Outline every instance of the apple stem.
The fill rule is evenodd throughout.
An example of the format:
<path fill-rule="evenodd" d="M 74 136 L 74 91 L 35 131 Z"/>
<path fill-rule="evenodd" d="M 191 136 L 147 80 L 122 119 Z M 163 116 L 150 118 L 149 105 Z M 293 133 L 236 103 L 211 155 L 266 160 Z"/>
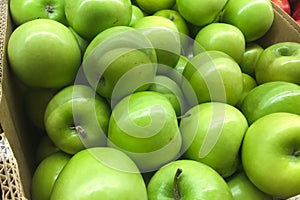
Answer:
<path fill-rule="evenodd" d="M 191 116 L 191 113 L 188 112 L 183 115 L 178 116 L 177 119 L 180 119 Z"/>
<path fill-rule="evenodd" d="M 178 181 L 179 177 L 182 172 L 182 169 L 180 168 L 178 168 L 175 174 L 174 179 L 173 192 L 173 196 L 174 200 L 179 200 L 181 199 L 181 195 L 179 189 Z"/>
<path fill-rule="evenodd" d="M 80 135 L 82 138 L 86 138 L 87 134 L 84 129 L 80 126 L 74 126 L 76 127 L 71 127 L 72 130 L 76 130 Z"/>
<path fill-rule="evenodd" d="M 54 11 L 54 6 L 49 4 L 47 4 L 46 7 L 46 11 L 49 13 L 53 13 Z"/>

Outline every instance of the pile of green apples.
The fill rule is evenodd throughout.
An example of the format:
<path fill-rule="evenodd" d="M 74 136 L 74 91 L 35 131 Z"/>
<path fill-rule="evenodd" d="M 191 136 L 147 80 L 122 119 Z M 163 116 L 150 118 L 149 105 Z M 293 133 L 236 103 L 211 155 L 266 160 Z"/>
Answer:
<path fill-rule="evenodd" d="M 274 15 L 271 0 L 76 0 L 10 0 L 10 14 L 15 27 L 8 41 L 7 54 L 10 68 L 23 87 L 25 97 L 24 104 L 28 118 L 40 134 L 41 139 L 36 149 L 36 168 L 32 177 L 31 200 L 84 200 L 103 199 L 146 200 L 185 199 L 189 200 L 284 199 L 300 194 L 300 44 L 292 41 L 280 42 L 264 47 L 258 42 L 273 25 Z"/>

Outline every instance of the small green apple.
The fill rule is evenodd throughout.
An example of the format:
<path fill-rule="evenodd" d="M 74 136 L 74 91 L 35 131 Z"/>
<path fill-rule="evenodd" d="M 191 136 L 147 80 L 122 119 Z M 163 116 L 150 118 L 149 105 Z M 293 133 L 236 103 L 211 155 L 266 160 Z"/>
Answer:
<path fill-rule="evenodd" d="M 137 6 L 136 5 L 132 5 L 132 13 L 131 22 L 130 20 L 129 26 L 131 26 L 138 20 L 144 17 L 145 15 L 141 9 Z"/>
<path fill-rule="evenodd" d="M 46 131 L 49 137 L 59 149 L 70 154 L 74 154 L 83 149 L 96 146 L 106 146 L 106 137 L 108 126 L 108 121 L 111 111 L 107 101 L 95 93 L 89 86 L 81 85 L 71 85 L 62 89 L 51 99 L 46 108 L 44 118 Z"/>
<path fill-rule="evenodd" d="M 243 79 L 243 89 L 242 94 L 237 104 L 235 105 L 237 108 L 241 108 L 242 103 L 244 99 L 250 91 L 256 87 L 257 87 L 257 84 L 255 79 L 251 76 L 245 73 L 242 73 Z"/>
<path fill-rule="evenodd" d="M 34 200 L 49 199 L 51 192 L 56 181 L 58 176 L 69 160 L 70 160 L 71 156 L 65 153 L 60 151 L 55 153 L 48 156 L 43 160 L 41 161 L 35 170 L 32 177 L 31 188 L 31 199 Z"/>
<path fill-rule="evenodd" d="M 70 26 L 77 32 L 80 36 L 89 41 L 93 39 L 97 34 L 110 27 L 122 25 L 126 26 L 129 25 L 131 19 L 132 13 L 131 0 L 113 0 L 115 1 L 107 0 L 100 0 L 102 1 L 94 0 L 65 0 L 65 14 Z"/>
<path fill-rule="evenodd" d="M 96 147 L 94 148 L 86 149 L 79 152 L 72 157 L 61 172 L 56 181 L 51 195 L 50 200 L 56 200 L 60 199 L 67 200 L 95 200 L 104 199 L 117 200 L 121 199 L 136 200 L 147 200 L 147 190 L 141 174 L 135 163 L 125 154 L 117 149 L 106 147 Z"/>
<path fill-rule="evenodd" d="M 135 0 L 138 6 L 147 13 L 150 14 L 152 14 L 157 11 L 165 9 L 171 9 L 174 5 L 176 2 L 176 0 L 159 0 L 161 1 L 153 0 Z"/>
<path fill-rule="evenodd" d="M 33 87 L 54 88 L 61 88 L 73 82 L 81 63 L 81 55 L 79 46 L 72 32 L 64 25 L 56 21 L 48 19 L 36 19 L 22 24 L 15 29 L 11 35 L 8 42 L 7 51 L 9 64 L 13 71 L 17 76 L 25 85 Z"/>
<path fill-rule="evenodd" d="M 300 180 L 300 134 L 299 136 L 300 128 L 300 116 L 296 114 L 283 112 L 278 112 L 266 115 L 258 119 L 251 125 L 246 133 L 242 146 L 241 153 L 242 162 L 244 170 L 247 176 L 256 187 L 262 191 L 272 196 L 286 199 L 299 194 L 300 192 L 299 184 Z"/>
<path fill-rule="evenodd" d="M 237 171 L 240 162 L 239 157 L 239 151 L 245 133 L 248 127 L 247 121 L 244 115 L 236 108 L 228 104 L 216 102 L 210 102 L 197 105 L 187 111 L 188 115 L 180 120 L 180 130 L 183 136 L 183 149 L 184 151 L 183 158 L 195 160 L 207 164 L 218 172 L 222 177 L 227 178 Z"/>
<path fill-rule="evenodd" d="M 256 43 L 252 42 L 247 42 L 246 44 L 246 48 L 241 62 L 240 65 L 242 72 L 247 74 L 255 78 L 255 69 L 259 58 L 264 49 L 263 48 L 263 47 Z"/>
<path fill-rule="evenodd" d="M 176 65 L 173 70 L 169 71 L 170 72 L 165 75 L 167 76 L 177 83 L 177 84 L 181 86 L 182 82 L 184 68 L 185 68 L 188 62 L 189 58 L 183 55 L 180 55 L 180 57 L 177 64 Z"/>
<path fill-rule="evenodd" d="M 199 53 L 198 45 L 201 45 L 200 52 L 202 52 L 202 47 L 206 50 L 216 50 L 221 51 L 227 54 L 233 58 L 237 63 L 241 63 L 245 49 L 245 39 L 243 34 L 240 29 L 230 24 L 222 23 L 212 23 L 200 29 L 195 38 L 195 43 L 198 43 L 194 47 L 195 54 Z"/>
<path fill-rule="evenodd" d="M 177 160 L 169 163 L 160 168 L 152 177 L 147 187 L 148 195 L 148 199 L 151 200 L 163 199 L 182 200 L 198 199 L 205 200 L 219 199 L 226 200 L 231 200 L 233 199 L 230 191 L 224 179 L 214 170 L 210 167 L 200 162 L 195 161 L 191 160 L 184 160 Z"/>
<path fill-rule="evenodd" d="M 75 31 L 72 27 L 68 26 L 70 27 L 68 27 L 74 35 L 77 41 L 81 51 L 81 55 L 83 56 L 86 49 L 89 43 L 88 41 L 83 38 L 76 32 Z"/>
<path fill-rule="evenodd" d="M 61 150 L 53 143 L 53 142 L 48 136 L 47 134 L 44 134 L 40 139 L 37 146 L 36 151 L 36 163 L 38 164 L 44 159 L 50 155 L 59 151 Z"/>
<path fill-rule="evenodd" d="M 262 37 L 270 28 L 273 23 L 274 17 L 274 13 L 271 1 L 269 0 L 229 0 L 224 9 L 220 18 L 220 22 L 228 23 L 233 25 L 239 28 L 243 33 L 247 42 L 251 42 L 256 40 Z M 259 15 L 256 13 L 260 13 Z"/>
<path fill-rule="evenodd" d="M 127 96 L 120 101 L 114 108 L 109 121 L 108 136 L 107 144 L 109 146 L 117 148 L 123 151 L 133 159 L 142 172 L 154 171 L 166 163 L 175 159 L 179 156 L 181 147 L 181 135 L 179 131 L 175 110 L 169 100 L 163 94 L 152 91 L 140 91 Z"/>
<path fill-rule="evenodd" d="M 272 196 L 265 193 L 258 189 L 249 179 L 244 172 L 240 172 L 236 174 L 235 174 L 227 180 L 227 183 L 231 191 L 234 200 L 273 200 L 273 198 Z"/>
<path fill-rule="evenodd" d="M 249 124 L 252 124 L 256 120 L 268 114 L 276 112 L 288 112 L 298 114 L 300 114 L 300 86 L 296 84 L 288 82 L 278 81 L 272 81 L 274 82 L 269 82 L 259 85 L 251 90 L 244 99 L 241 106 L 241 110 L 248 120 Z"/>
<path fill-rule="evenodd" d="M 10 0 L 9 3 L 10 9 L 10 13 L 12 17 L 14 23 L 18 26 L 28 21 L 30 21 L 36 19 L 51 19 L 67 25 L 68 23 L 66 19 L 65 12 L 65 1 L 63 0 Z"/>
<path fill-rule="evenodd" d="M 255 70 L 255 76 L 258 83 L 259 84 L 272 81 L 285 81 L 294 83 L 300 85 L 299 75 L 300 77 L 300 44 L 297 42 L 279 42 L 268 47 L 262 52 L 257 63 Z"/>
<path fill-rule="evenodd" d="M 226 4 L 228 0 L 212 0 L 208 1 L 204 0 L 176 0 L 176 2 L 177 8 L 180 14 L 189 22 L 197 26 L 203 26 L 211 23 L 215 21 L 219 16 L 221 12 Z"/>

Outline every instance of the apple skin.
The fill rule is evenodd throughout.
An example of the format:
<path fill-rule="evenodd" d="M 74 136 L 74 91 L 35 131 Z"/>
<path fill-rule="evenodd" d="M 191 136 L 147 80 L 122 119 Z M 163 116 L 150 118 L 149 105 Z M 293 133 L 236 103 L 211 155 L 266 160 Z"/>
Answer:
<path fill-rule="evenodd" d="M 158 11 L 161 10 L 166 9 L 170 9 L 175 5 L 176 1 L 177 0 L 162 0 L 158 1 L 154 0 L 135 0 L 138 6 L 147 13 L 149 14 L 153 14 L 153 13 Z"/>
<path fill-rule="evenodd" d="M 157 72 L 159 74 L 165 74 L 169 72 L 173 68 L 174 68 L 178 61 L 181 51 L 181 45 L 180 34 L 174 22 L 164 17 L 160 16 L 155 16 L 147 16 L 137 21 L 132 27 L 140 31 L 150 40 L 153 46 L 156 51 L 158 67 Z"/>
<path fill-rule="evenodd" d="M 262 117 L 253 123 L 249 128 L 245 136 L 242 148 L 242 163 L 246 174 L 253 184 L 262 191 L 272 196 L 286 199 L 294 196 L 300 193 L 299 185 L 300 179 L 300 159 L 299 155 L 300 145 L 300 138 L 299 134 L 300 128 L 300 116 L 292 113 L 276 112 Z"/>
<path fill-rule="evenodd" d="M 215 20 L 219 15 L 226 4 L 228 0 L 212 0 L 208 1 L 202 0 L 176 0 L 176 2 L 177 8 L 179 12 L 186 20 L 194 25 L 199 26 L 203 26 L 211 23 L 215 21 Z"/>
<path fill-rule="evenodd" d="M 206 50 L 216 50 L 221 51 L 227 54 L 233 58 L 237 63 L 241 63 L 242 58 L 245 51 L 245 39 L 243 34 L 240 29 L 230 24 L 222 23 L 212 23 L 200 29 L 195 38 L 195 43 L 194 50 L 195 54 L 199 53 L 198 45 L 201 45 L 200 52 L 202 52 L 202 47 Z"/>
<path fill-rule="evenodd" d="M 261 54 L 264 50 L 264 48 L 258 44 L 253 42 L 248 42 L 247 41 L 245 50 L 241 63 L 239 64 L 242 71 L 242 72 L 247 74 L 255 78 L 255 70 L 257 63 L 258 60 Z"/>
<path fill-rule="evenodd" d="M 243 79 L 243 91 L 241 97 L 238 102 L 235 106 L 236 107 L 240 109 L 243 101 L 244 99 L 250 91 L 256 87 L 257 87 L 257 84 L 255 79 L 251 76 L 245 73 L 242 73 Z"/>
<path fill-rule="evenodd" d="M 9 4 L 10 6 L 10 13 L 12 17 L 14 24 L 18 26 L 28 21 L 30 21 L 36 19 L 51 19 L 59 22 L 65 24 L 63 25 L 68 25 L 68 23 L 66 19 L 64 8 L 65 4 L 65 0 L 25 0 L 27 1 L 21 0 L 11 0 Z"/>
<path fill-rule="evenodd" d="M 273 2 L 283 10 L 289 15 L 291 15 L 291 8 L 290 4 L 288 0 L 272 0 L 272 2 Z"/>
<path fill-rule="evenodd" d="M 46 131 L 48 136 L 59 149 L 70 154 L 74 154 L 83 149 L 96 146 L 106 146 L 106 137 L 109 117 L 111 112 L 110 107 L 105 99 L 95 93 L 95 91 L 88 86 L 82 85 L 71 85 L 61 90 L 51 99 L 46 108 L 44 118 Z"/>
<path fill-rule="evenodd" d="M 220 22 L 223 22 L 231 24 L 239 28 L 243 33 L 247 42 L 255 41 L 263 36 L 270 28 L 273 22 L 274 18 L 274 13 L 271 1 L 269 0 L 229 0 L 224 9 L 220 18 Z M 258 16 L 257 13 L 262 13 Z"/>
<path fill-rule="evenodd" d="M 240 173 L 235 174 L 227 180 L 228 187 L 230 188 L 234 200 L 273 200 L 273 198 L 272 196 L 265 193 L 258 189 L 249 179 L 244 172 L 238 172 Z"/>
<path fill-rule="evenodd" d="M 129 26 L 131 26 L 138 20 L 144 17 L 145 15 L 141 9 L 137 6 L 136 5 L 132 5 L 132 13 L 131 22 L 130 20 Z"/>
<path fill-rule="evenodd" d="M 74 36 L 68 28 L 62 24 L 56 21 L 48 19 L 37 19 L 25 23 L 19 26 L 14 30 L 9 39 L 7 49 L 8 59 L 10 66 L 18 78 L 26 85 L 32 87 L 55 88 L 61 88 L 73 82 L 81 63 L 81 56 L 80 49 Z"/>
<path fill-rule="evenodd" d="M 38 164 L 44 159 L 52 154 L 57 152 L 61 150 L 53 143 L 53 142 L 48 136 L 47 134 L 44 134 L 40 139 L 36 149 L 36 159 L 35 159 L 37 164 Z"/>
<path fill-rule="evenodd" d="M 182 157 L 186 159 L 190 159 L 198 161 L 208 165 L 218 172 L 222 177 L 227 178 L 237 171 L 240 163 L 239 156 L 239 151 L 244 135 L 248 128 L 248 124 L 244 115 L 236 108 L 228 104 L 216 102 L 210 102 L 197 105 L 187 111 L 188 115 L 180 120 L 180 130 L 183 136 L 183 149 L 184 153 Z"/>
<path fill-rule="evenodd" d="M 97 0 L 65 0 L 65 14 L 70 26 L 82 37 L 88 41 L 91 41 L 97 34 L 110 27 L 122 25 L 126 26 L 130 24 L 132 13 L 132 5 L 130 0 L 113 0 L 115 1 L 107 0 L 103 0 L 99 1 Z"/>
<path fill-rule="evenodd" d="M 31 188 L 31 200 L 49 199 L 52 190 L 57 178 L 62 170 L 70 159 L 71 157 L 72 156 L 60 151 L 52 154 L 48 156 L 43 160 L 41 161 L 35 170 L 32 177 Z"/>
<path fill-rule="evenodd" d="M 223 52 L 217 51 L 205 51 L 201 53 L 190 59 L 185 68 L 183 72 L 184 80 L 186 80 L 182 82 L 182 87 L 186 97 L 190 105 L 195 105 L 195 101 L 193 97 L 196 95 L 198 103 L 202 103 L 210 101 L 226 102 L 231 105 L 235 105 L 241 97 L 243 88 L 243 82 L 242 73 L 240 68 L 236 61 L 229 56 Z"/>
<path fill-rule="evenodd" d="M 77 41 L 81 51 L 81 55 L 83 56 L 86 49 L 89 43 L 88 41 L 83 38 L 76 32 L 75 31 L 72 27 L 69 26 L 68 28 L 69 28 L 75 37 Z"/>
<path fill-rule="evenodd" d="M 230 191 L 224 179 L 214 170 L 208 166 L 200 162 L 195 161 L 191 160 L 177 160 L 169 163 L 165 165 L 156 172 L 152 177 L 147 187 L 149 200 L 164 199 L 180 199 L 184 200 L 195 199 L 207 200 L 216 199 L 231 200 L 233 199 Z M 178 177 L 177 181 L 177 185 L 180 192 L 180 197 L 175 198 L 173 193 L 174 187 L 174 179 L 176 172 L 179 168 L 183 171 Z"/>
<path fill-rule="evenodd" d="M 300 86 L 289 82 L 275 81 L 274 82 L 270 82 L 259 85 L 251 90 L 248 94 L 244 99 L 241 106 L 241 110 L 246 117 L 250 125 L 256 120 L 268 114 L 276 112 L 288 112 L 298 114 L 300 114 L 299 106 L 300 100 Z"/>
<path fill-rule="evenodd" d="M 171 103 L 163 94 L 152 91 L 140 91 L 127 96 L 120 101 L 113 109 L 109 122 L 107 145 L 123 151 L 133 159 L 141 171 L 144 172 L 154 171 L 166 163 L 176 159 L 179 156 L 182 142 L 175 111 Z"/>
<path fill-rule="evenodd" d="M 134 200 L 147 200 L 147 190 L 141 174 L 135 163 L 125 154 L 117 149 L 106 147 L 97 147 L 88 149 L 79 152 L 73 156 L 64 168 L 57 179 L 51 195 L 50 200 L 64 199 L 65 200 L 91 200 L 104 199 L 119 200 L 120 198 Z"/>
<path fill-rule="evenodd" d="M 285 81 L 295 83 L 299 85 L 300 83 L 299 77 L 300 75 L 300 44 L 296 42 L 279 42 L 268 47 L 262 52 L 257 63 L 255 70 L 255 76 L 258 84 L 260 84 L 272 81 Z"/>

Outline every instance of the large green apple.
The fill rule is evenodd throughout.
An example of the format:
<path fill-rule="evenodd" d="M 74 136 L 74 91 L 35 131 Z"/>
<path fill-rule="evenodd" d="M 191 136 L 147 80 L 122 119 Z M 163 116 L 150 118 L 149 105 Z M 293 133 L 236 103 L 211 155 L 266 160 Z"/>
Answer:
<path fill-rule="evenodd" d="M 233 199 L 230 191 L 224 179 L 214 170 L 210 167 L 200 162 L 195 161 L 191 160 L 186 160 L 184 159 L 171 162 L 165 165 L 156 172 L 152 177 L 147 187 L 149 200 L 167 199 L 171 200 L 194 200 L 198 199 L 205 200 L 219 199 L 226 200 L 231 200 Z"/>
<path fill-rule="evenodd" d="M 241 106 L 241 110 L 246 117 L 249 123 L 251 124 L 256 120 L 268 114 L 276 112 L 288 112 L 298 114 L 300 114 L 300 86 L 293 83 L 278 81 L 273 81 L 275 82 L 270 82 L 259 85 L 251 90 L 244 99 Z"/>
<path fill-rule="evenodd" d="M 211 23 L 215 21 L 219 16 L 221 12 L 226 4 L 228 0 L 208 0 L 210 1 L 204 0 L 176 0 L 176 2 L 177 8 L 180 14 L 189 22 L 197 26 L 203 26 Z"/>
<path fill-rule="evenodd" d="M 246 47 L 241 63 L 238 65 L 240 65 L 242 72 L 247 74 L 255 78 L 255 69 L 259 58 L 264 49 L 263 48 L 263 47 L 256 43 L 252 42 L 248 42 L 246 43 Z"/>
<path fill-rule="evenodd" d="M 184 150 L 183 158 L 195 160 L 206 164 L 216 170 L 219 174 L 225 178 L 230 176 L 237 171 L 240 162 L 239 157 L 239 151 L 245 133 L 248 127 L 247 121 L 243 114 L 236 108 L 228 104 L 216 102 L 210 102 L 197 105 L 187 111 L 189 115 L 181 119 L 180 128 L 183 138 L 183 152 Z"/>
<path fill-rule="evenodd" d="M 253 184 L 262 191 L 272 196 L 286 199 L 294 196 L 300 193 L 299 183 L 300 181 L 300 137 L 299 133 L 300 131 L 300 116 L 296 114 L 281 112 L 277 112 L 262 117 L 256 121 L 251 125 L 246 133 L 242 147 L 242 163 L 246 174 Z"/>
<path fill-rule="evenodd" d="M 9 39 L 7 49 L 8 59 L 10 66 L 19 79 L 28 86 L 50 88 L 60 88 L 72 83 L 74 80 L 81 63 L 81 55 L 79 46 L 72 32 L 64 25 L 56 21 L 48 19 L 37 19 L 22 24 L 14 30 Z"/>
<path fill-rule="evenodd" d="M 294 42 L 279 42 L 268 47 L 262 52 L 257 62 L 257 65 L 255 69 L 255 76 L 258 83 L 259 84 L 272 81 L 286 81 L 298 84 L 300 84 L 300 43 Z"/>
<path fill-rule="evenodd" d="M 13 21 L 17 26 L 22 24 L 28 21 L 36 19 L 51 19 L 62 23 L 66 25 L 68 24 L 65 14 L 65 0 L 10 0 L 9 3 L 10 9 L 10 13 L 12 17 Z"/>
<path fill-rule="evenodd" d="M 53 188 L 50 200 L 97 200 L 101 199 L 118 200 L 122 199 L 127 200 L 147 200 L 147 192 L 146 187 L 140 172 L 135 163 L 125 154 L 120 151 L 113 148 L 103 147 L 96 147 L 80 151 L 71 158 L 58 177 Z"/>
<path fill-rule="evenodd" d="M 178 61 L 181 51 L 181 36 L 174 22 L 164 17 L 160 16 L 147 16 L 135 22 L 132 27 L 140 31 L 147 37 L 148 37 L 156 51 L 157 57 L 157 63 L 159 64 L 158 69 L 158 74 L 165 74 L 173 68 L 174 68 Z"/>
<path fill-rule="evenodd" d="M 273 198 L 272 196 L 265 193 L 257 188 L 249 179 L 244 172 L 240 172 L 236 174 L 235 174 L 227 180 L 228 187 L 230 188 L 234 200 L 273 200 Z"/>
<path fill-rule="evenodd" d="M 269 0 L 230 0 L 225 6 L 219 21 L 231 24 L 239 28 L 243 33 L 247 42 L 254 41 L 262 37 L 270 28 L 273 23 L 274 17 L 274 13 L 271 1 Z"/>
<path fill-rule="evenodd" d="M 201 45 L 200 52 L 202 52 L 202 47 L 206 50 L 216 50 L 221 51 L 227 54 L 233 58 L 237 63 L 241 63 L 245 49 L 245 39 L 243 34 L 240 29 L 230 24 L 222 23 L 212 23 L 202 28 L 197 34 L 195 38 L 195 43 L 194 50 L 195 54 L 199 53 L 198 45 Z"/>
<path fill-rule="evenodd" d="M 33 174 L 31 184 L 31 199 L 34 200 L 49 199 L 51 192 L 56 181 L 58 176 L 69 160 L 70 160 L 71 156 L 65 153 L 60 151 L 55 153 L 48 156 L 39 163 Z"/>
<path fill-rule="evenodd" d="M 153 82 L 156 74 L 157 66 L 156 62 L 157 62 L 155 51 L 150 41 L 143 34 L 131 27 L 117 26 L 105 30 L 97 35 L 90 43 L 85 52 L 83 60 L 83 69 L 84 75 L 88 81 L 89 84 L 103 97 L 113 100 L 113 102 L 117 102 L 123 97 L 136 91 L 146 90 L 149 86 L 149 83 Z"/>
<path fill-rule="evenodd" d="M 175 111 L 171 103 L 163 94 L 152 91 L 141 91 L 129 95 L 121 100 L 114 108 L 110 118 L 108 132 L 108 146 L 117 148 L 123 151 L 131 157 L 136 163 L 142 172 L 154 171 L 163 165 L 175 159 L 179 156 L 181 147 L 181 134 L 180 134 Z"/>
<path fill-rule="evenodd" d="M 108 122 L 111 110 L 106 100 L 105 100 L 89 87 L 84 85 L 72 85 L 62 89 L 51 99 L 46 108 L 44 116 L 46 132 L 55 145 L 63 151 L 70 154 L 74 154 L 83 149 L 96 146 L 106 146 L 106 137 L 108 126 Z"/>
<path fill-rule="evenodd" d="M 126 26 L 130 24 L 132 13 L 131 0 L 100 0 L 65 0 L 65 14 L 70 26 L 81 36 L 89 41 L 93 39 L 97 34 L 110 27 L 122 25 Z"/>
<path fill-rule="evenodd" d="M 170 9 L 175 5 L 176 1 L 177 0 L 158 0 L 160 1 L 154 0 L 135 0 L 138 6 L 142 9 L 147 13 L 150 14 L 152 14 L 157 11 L 165 9 Z"/>
<path fill-rule="evenodd" d="M 229 56 L 223 52 L 217 51 L 207 51 L 201 53 L 190 59 L 185 68 L 183 72 L 184 79 L 187 80 L 182 82 L 182 87 L 189 104 L 194 105 L 194 101 L 192 102 L 190 97 L 197 95 L 198 103 L 201 103 L 211 101 L 225 102 L 231 105 L 235 105 L 241 97 L 243 88 L 243 82 L 242 73 L 240 68 L 236 61 L 235 61 Z"/>

